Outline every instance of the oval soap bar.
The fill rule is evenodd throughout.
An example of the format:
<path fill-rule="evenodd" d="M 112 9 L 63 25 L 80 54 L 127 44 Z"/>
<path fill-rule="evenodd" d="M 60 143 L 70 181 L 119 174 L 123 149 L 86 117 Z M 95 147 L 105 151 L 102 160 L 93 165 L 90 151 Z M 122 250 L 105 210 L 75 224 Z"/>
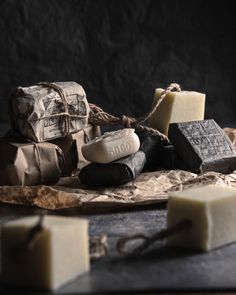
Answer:
<path fill-rule="evenodd" d="M 99 163 L 103 164 L 108 163 L 121 158 L 135 153 L 139 150 L 140 144 L 139 138 L 132 128 L 126 128 L 121 130 L 110 132 L 106 132 L 100 137 L 96 138 L 88 143 L 82 146 L 81 150 L 83 155 L 85 159 L 91 162 Z"/>

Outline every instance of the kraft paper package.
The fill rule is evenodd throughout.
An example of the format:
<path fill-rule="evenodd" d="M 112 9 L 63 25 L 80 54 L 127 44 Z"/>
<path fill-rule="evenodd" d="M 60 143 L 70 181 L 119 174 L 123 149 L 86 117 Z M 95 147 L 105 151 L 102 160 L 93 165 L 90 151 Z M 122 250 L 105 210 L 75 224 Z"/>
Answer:
<path fill-rule="evenodd" d="M 80 169 L 88 163 L 83 156 L 81 150 L 82 145 L 95 138 L 101 135 L 101 131 L 99 126 L 94 126 L 90 124 L 88 124 L 88 125 L 79 131 L 75 133 L 67 135 L 67 136 L 55 139 L 51 141 L 50 142 L 60 147 L 64 154 L 65 161 L 64 162 L 62 173 L 63 176 L 68 176 L 74 174 L 72 173 L 76 171 L 76 169 Z"/>
<path fill-rule="evenodd" d="M 12 93 L 9 99 L 9 114 L 10 116 L 12 129 L 17 131 L 24 137 L 36 142 L 42 142 L 47 141 L 67 135 L 78 131 L 84 128 L 88 122 L 88 117 L 90 109 L 87 101 L 85 92 L 81 85 L 80 85 L 75 82 L 56 82 L 52 83 L 42 82 L 29 87 L 17 87 Z"/>
<path fill-rule="evenodd" d="M 51 143 L 36 143 L 28 142 L 18 138 L 0 138 L 0 185 L 36 185 L 43 184 L 47 185 L 51 184 L 55 184 L 59 181 L 62 171 L 64 159 L 62 150 L 57 146 Z"/>

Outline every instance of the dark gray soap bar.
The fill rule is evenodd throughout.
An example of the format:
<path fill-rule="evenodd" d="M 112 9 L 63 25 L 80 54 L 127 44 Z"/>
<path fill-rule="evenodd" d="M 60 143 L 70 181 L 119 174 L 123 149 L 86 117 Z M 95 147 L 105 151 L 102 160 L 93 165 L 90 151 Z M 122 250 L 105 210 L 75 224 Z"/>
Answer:
<path fill-rule="evenodd" d="M 158 157 L 164 145 L 159 135 L 153 135 L 146 132 L 140 132 L 136 134 L 138 134 L 140 141 L 140 150 L 141 150 L 145 153 L 146 157 L 146 162 L 144 168 L 144 170 L 148 171 L 151 170 L 155 170 L 155 169 L 158 165 Z"/>
<path fill-rule="evenodd" d="M 158 155 L 157 160 L 157 164 L 159 168 L 166 169 L 178 169 L 185 170 L 189 171 L 190 170 L 188 166 L 182 158 L 180 158 L 179 154 L 178 154 L 173 145 L 169 144 L 164 146 Z"/>
<path fill-rule="evenodd" d="M 91 186 L 112 186 L 124 184 L 136 178 L 140 174 L 144 167 L 146 160 L 146 156 L 143 151 L 139 151 L 134 154 L 106 164 L 91 163 L 84 167 L 80 172 L 79 176 L 81 183 Z"/>
<path fill-rule="evenodd" d="M 230 173 L 236 169 L 236 151 L 229 138 L 220 127 L 213 119 L 208 120 L 176 123 L 170 124 L 169 131 L 169 138 L 179 155 L 188 165 L 192 172 L 197 172 L 214 171 L 224 173 Z"/>

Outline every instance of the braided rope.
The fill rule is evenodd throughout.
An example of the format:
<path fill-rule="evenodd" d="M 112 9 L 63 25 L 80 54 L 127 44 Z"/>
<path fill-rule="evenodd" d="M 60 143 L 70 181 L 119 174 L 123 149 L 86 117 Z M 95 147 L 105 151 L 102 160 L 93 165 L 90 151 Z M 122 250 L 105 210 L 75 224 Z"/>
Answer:
<path fill-rule="evenodd" d="M 168 142 L 169 142 L 169 140 L 167 136 L 156 129 L 146 126 L 143 125 L 153 114 L 169 92 L 176 91 L 180 92 L 181 88 L 179 84 L 175 83 L 171 83 L 162 93 L 159 98 L 158 98 L 150 111 L 143 117 L 139 119 L 135 119 L 135 118 L 124 115 L 120 116 L 122 117 L 117 117 L 108 113 L 104 111 L 99 107 L 93 104 L 89 104 L 90 106 L 89 123 L 93 124 L 94 125 L 122 125 L 127 128 L 133 128 L 137 130 L 144 131 L 146 131 L 153 134 L 159 135 L 162 139 L 163 141 Z"/>

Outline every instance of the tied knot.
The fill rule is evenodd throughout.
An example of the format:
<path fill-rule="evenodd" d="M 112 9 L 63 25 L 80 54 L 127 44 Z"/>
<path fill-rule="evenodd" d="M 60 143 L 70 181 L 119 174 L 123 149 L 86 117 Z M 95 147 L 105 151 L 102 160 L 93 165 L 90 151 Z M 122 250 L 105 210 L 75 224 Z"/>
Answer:
<path fill-rule="evenodd" d="M 179 84 L 177 83 L 172 83 L 166 88 L 166 92 L 170 92 L 174 91 L 181 92 L 181 88 Z"/>
<path fill-rule="evenodd" d="M 123 115 L 121 117 L 117 117 L 113 115 L 103 111 L 102 109 L 97 106 L 93 104 L 89 104 L 90 106 L 90 113 L 88 121 L 92 124 L 97 125 L 105 125 L 103 124 L 112 125 L 122 125 L 126 128 L 133 128 L 142 132 L 146 131 L 152 134 L 159 135 L 164 142 L 169 143 L 169 140 L 167 136 L 156 129 L 155 129 L 143 124 L 154 114 L 165 97 L 169 92 L 174 91 L 180 92 L 181 88 L 179 84 L 175 83 L 171 83 L 161 94 L 159 98 L 158 98 L 150 111 L 143 117 L 137 119 Z"/>
<path fill-rule="evenodd" d="M 130 128 L 134 127 L 137 123 L 137 120 L 135 118 L 129 117 L 125 115 L 122 115 L 121 120 L 121 125 L 122 125 L 126 128 Z"/>

